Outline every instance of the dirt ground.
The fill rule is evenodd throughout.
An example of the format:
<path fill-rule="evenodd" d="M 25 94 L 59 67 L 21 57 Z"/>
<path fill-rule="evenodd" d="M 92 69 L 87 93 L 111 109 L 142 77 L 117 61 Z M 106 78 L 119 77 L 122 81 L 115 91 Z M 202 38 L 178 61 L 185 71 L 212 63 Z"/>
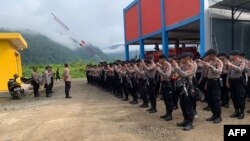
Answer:
<path fill-rule="evenodd" d="M 79 141 L 223 141 L 223 124 L 250 124 L 250 115 L 246 115 L 245 120 L 230 119 L 229 116 L 233 111 L 232 106 L 228 109 L 223 109 L 223 123 L 215 125 L 204 120 L 211 115 L 210 112 L 206 112 L 201 110 L 205 105 L 204 103 L 198 103 L 199 118 L 195 119 L 194 125 L 195 129 L 188 132 L 182 131 L 182 129 L 175 126 L 177 121 L 178 122 L 182 120 L 181 111 L 179 110 L 174 111 L 174 120 L 169 122 L 159 119 L 160 115 L 164 113 L 164 106 L 162 101 L 158 100 L 158 113 L 154 114 L 150 114 L 143 109 L 138 108 L 138 105 L 131 105 L 127 102 L 123 102 L 120 100 L 105 92 L 87 84 L 85 80 L 74 80 L 72 83 L 72 88 L 71 93 L 74 99 L 65 99 L 64 96 L 63 83 L 61 82 L 56 83 L 54 89 L 55 93 L 52 98 L 45 98 L 44 92 L 41 93 L 41 97 L 39 100 L 35 99 L 30 95 L 19 101 L 11 100 L 7 94 L 0 94 L 0 141 Z M 249 102 L 247 107 L 250 108 Z"/>

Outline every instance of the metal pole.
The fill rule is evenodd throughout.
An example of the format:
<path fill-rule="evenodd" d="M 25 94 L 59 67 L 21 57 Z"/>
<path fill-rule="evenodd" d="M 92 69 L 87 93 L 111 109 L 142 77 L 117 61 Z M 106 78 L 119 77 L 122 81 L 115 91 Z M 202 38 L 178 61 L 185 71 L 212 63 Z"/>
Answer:
<path fill-rule="evenodd" d="M 144 50 L 144 40 L 140 40 L 140 57 L 141 59 L 145 59 Z"/>
<path fill-rule="evenodd" d="M 169 48 L 168 44 L 169 44 L 168 36 L 168 32 L 167 31 L 163 31 L 162 34 L 162 50 L 163 54 L 166 54 L 164 55 L 169 56 Z"/>
<path fill-rule="evenodd" d="M 234 36 L 235 32 L 234 31 L 234 23 L 235 25 L 234 17 L 235 13 L 234 12 L 234 7 L 232 7 L 231 11 L 232 9 L 231 13 L 232 11 L 232 20 L 231 18 L 232 30 L 231 28 L 232 32 L 232 38 L 231 36 L 232 40 L 231 38 L 232 42 L 232 50 L 234 50 L 234 42 L 235 44 Z"/>
<path fill-rule="evenodd" d="M 129 45 L 125 45 L 125 57 L 127 61 L 128 61 L 130 57 L 129 56 Z"/>

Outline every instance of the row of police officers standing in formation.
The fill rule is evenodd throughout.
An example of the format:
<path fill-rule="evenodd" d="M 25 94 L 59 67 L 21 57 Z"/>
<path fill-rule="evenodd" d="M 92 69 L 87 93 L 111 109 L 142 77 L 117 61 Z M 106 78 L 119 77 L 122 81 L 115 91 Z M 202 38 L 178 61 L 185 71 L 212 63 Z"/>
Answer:
<path fill-rule="evenodd" d="M 107 91 L 109 91 L 119 98 L 123 98 L 123 101 L 129 101 L 129 95 L 131 95 L 133 99 L 129 103 L 134 104 L 138 104 L 138 98 L 139 96 L 142 100 L 141 108 L 151 107 L 146 110 L 150 113 L 157 113 L 157 100 L 158 93 L 160 93 L 164 102 L 166 110 L 166 114 L 160 116 L 167 121 L 173 120 L 173 110 L 178 109 L 178 102 L 182 111 L 184 120 L 176 125 L 182 128 L 186 131 L 193 129 L 193 122 L 194 118 L 197 114 L 196 107 L 197 100 L 203 95 L 202 101 L 207 102 L 208 106 L 203 109 L 206 110 L 211 111 L 211 116 L 205 120 L 216 124 L 222 122 L 221 111 L 222 106 L 229 108 L 229 100 L 231 95 L 232 102 L 235 112 L 229 117 L 234 118 L 243 119 L 244 117 L 247 94 L 250 96 L 250 81 L 248 81 L 248 76 L 250 79 L 250 61 L 245 59 L 244 55 L 238 51 L 234 51 L 228 56 L 222 53 L 218 54 L 216 50 L 210 48 L 202 58 L 194 58 L 193 54 L 187 53 L 182 54 L 176 58 L 172 57 L 166 58 L 166 55 L 161 55 L 158 62 L 154 62 L 152 58 L 145 60 L 141 60 L 126 62 L 117 61 L 114 63 L 108 64 L 103 62 L 98 65 L 88 65 L 86 72 L 88 83 L 99 87 Z"/>
<path fill-rule="evenodd" d="M 56 82 L 58 80 L 60 80 L 59 68 L 57 69 L 56 73 L 54 73 L 51 66 L 46 66 L 44 72 L 42 76 L 40 75 L 39 74 L 36 67 L 33 67 L 32 73 L 31 76 L 31 84 L 33 85 L 34 97 L 37 98 L 40 96 L 39 91 L 40 85 L 43 85 L 45 89 L 46 97 L 50 97 L 52 96 L 54 92 L 52 90 L 54 85 L 54 81 L 56 78 Z M 63 74 L 63 80 L 65 83 L 65 98 L 72 98 L 69 93 L 70 92 L 71 84 L 71 78 L 69 66 L 68 64 L 64 64 L 65 68 Z"/>

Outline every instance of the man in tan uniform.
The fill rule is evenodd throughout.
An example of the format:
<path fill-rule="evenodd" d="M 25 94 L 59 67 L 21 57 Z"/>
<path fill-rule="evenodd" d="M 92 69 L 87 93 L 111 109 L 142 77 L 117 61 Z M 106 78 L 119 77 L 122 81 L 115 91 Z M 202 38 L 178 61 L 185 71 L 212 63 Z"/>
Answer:
<path fill-rule="evenodd" d="M 65 98 L 71 98 L 73 97 L 69 96 L 69 92 L 71 87 L 71 78 L 69 66 L 68 64 L 65 64 L 65 67 L 63 75 L 64 80 L 65 84 L 65 96 L 66 94 Z"/>

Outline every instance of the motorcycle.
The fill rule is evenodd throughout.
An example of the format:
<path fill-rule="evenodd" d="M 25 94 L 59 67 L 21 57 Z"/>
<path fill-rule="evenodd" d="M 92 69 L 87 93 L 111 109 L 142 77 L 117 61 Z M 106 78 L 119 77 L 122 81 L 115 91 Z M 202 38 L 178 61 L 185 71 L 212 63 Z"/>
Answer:
<path fill-rule="evenodd" d="M 9 79 L 7 85 L 8 83 L 8 87 L 9 93 L 12 97 L 14 99 L 21 99 L 21 98 L 24 94 L 24 89 L 22 89 L 20 84 L 16 81 L 19 76 L 20 75 L 16 74 L 13 76 L 13 79 Z"/>

